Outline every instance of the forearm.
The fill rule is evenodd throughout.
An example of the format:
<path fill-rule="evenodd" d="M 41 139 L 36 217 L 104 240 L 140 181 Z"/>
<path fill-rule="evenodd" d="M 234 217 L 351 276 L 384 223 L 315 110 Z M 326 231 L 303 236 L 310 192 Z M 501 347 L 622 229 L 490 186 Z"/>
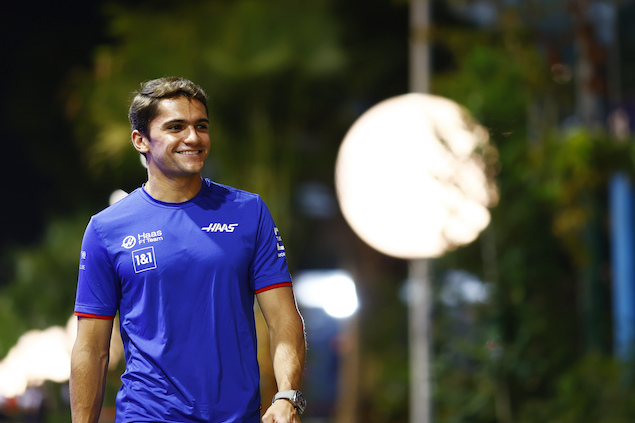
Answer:
<path fill-rule="evenodd" d="M 105 389 L 106 376 L 109 358 L 108 350 L 103 351 L 76 343 L 72 351 L 70 385 L 70 391 L 72 423 L 96 423 L 99 417 L 103 401 Z"/>
<path fill-rule="evenodd" d="M 306 347 L 303 321 L 299 314 L 295 314 L 288 317 L 280 327 L 270 328 L 270 336 L 271 354 L 275 379 L 277 384 L 278 390 L 301 389 L 303 373 L 305 363 Z"/>
<path fill-rule="evenodd" d="M 304 322 L 296 306 L 292 288 L 287 287 L 269 290 L 259 294 L 258 299 L 262 311 L 268 326 L 272 361 L 278 391 L 293 390 L 301 390 L 302 379 L 305 361 L 306 349 L 304 327 Z M 262 418 L 263 423 L 285 422 L 283 423 L 300 423 L 298 412 L 290 402 L 278 400 L 272 404 Z"/>

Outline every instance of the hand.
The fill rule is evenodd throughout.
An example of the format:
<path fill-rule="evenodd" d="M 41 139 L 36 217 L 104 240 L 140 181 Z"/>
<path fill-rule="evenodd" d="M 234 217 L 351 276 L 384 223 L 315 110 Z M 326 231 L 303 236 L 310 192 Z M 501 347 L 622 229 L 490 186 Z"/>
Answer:
<path fill-rule="evenodd" d="M 262 423 L 302 423 L 296 409 L 294 407 L 289 401 L 283 399 L 279 399 L 270 406 L 262 418 Z"/>

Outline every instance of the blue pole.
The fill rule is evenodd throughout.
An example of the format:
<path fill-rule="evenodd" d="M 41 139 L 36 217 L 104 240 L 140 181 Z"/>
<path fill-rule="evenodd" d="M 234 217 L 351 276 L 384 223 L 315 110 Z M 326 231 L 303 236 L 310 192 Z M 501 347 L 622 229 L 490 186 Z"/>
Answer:
<path fill-rule="evenodd" d="M 613 316 L 614 354 L 620 358 L 626 360 L 630 358 L 635 337 L 635 268 L 634 261 L 635 245 L 633 221 L 634 215 L 634 195 L 628 175 L 623 172 L 619 172 L 613 176 L 609 183 L 610 220 L 611 224 L 611 253 L 613 289 Z"/>

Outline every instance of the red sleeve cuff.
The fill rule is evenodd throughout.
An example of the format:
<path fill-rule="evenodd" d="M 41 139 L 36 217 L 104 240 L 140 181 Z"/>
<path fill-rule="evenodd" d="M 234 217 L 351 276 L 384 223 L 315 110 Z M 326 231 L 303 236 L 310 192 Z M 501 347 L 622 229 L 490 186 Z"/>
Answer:
<path fill-rule="evenodd" d="M 292 287 L 292 282 L 288 281 L 290 282 L 287 282 L 279 283 L 264 287 L 259 289 L 255 291 L 256 294 L 264 292 L 273 289 L 283 287 Z"/>
<path fill-rule="evenodd" d="M 91 314 L 87 313 L 75 312 L 75 316 L 80 317 L 91 318 L 108 320 L 110 319 L 114 319 L 115 316 L 108 316 Z"/>

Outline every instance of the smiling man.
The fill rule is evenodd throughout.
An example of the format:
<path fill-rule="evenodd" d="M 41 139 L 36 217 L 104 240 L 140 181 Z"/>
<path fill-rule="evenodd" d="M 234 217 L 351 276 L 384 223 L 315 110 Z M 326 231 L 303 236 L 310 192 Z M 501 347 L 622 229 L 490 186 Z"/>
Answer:
<path fill-rule="evenodd" d="M 102 405 L 113 320 L 118 311 L 125 351 L 126 367 L 116 401 L 116 423 L 153 422 L 259 422 L 261 418 L 254 305 L 256 297 L 267 323 L 275 376 L 279 391 L 261 420 L 266 423 L 298 422 L 306 404 L 300 390 L 305 354 L 304 324 L 296 306 L 281 237 L 265 204 L 258 195 L 219 184 L 200 176 L 210 149 L 209 125 L 206 95 L 200 87 L 183 78 L 162 78 L 145 83 L 132 101 L 129 114 L 134 148 L 146 157 L 149 181 L 122 200 L 92 217 L 84 234 L 75 310 L 79 320 L 77 338 L 72 354 L 71 391 L 71 410 L 74 423 L 97 422 Z"/>

